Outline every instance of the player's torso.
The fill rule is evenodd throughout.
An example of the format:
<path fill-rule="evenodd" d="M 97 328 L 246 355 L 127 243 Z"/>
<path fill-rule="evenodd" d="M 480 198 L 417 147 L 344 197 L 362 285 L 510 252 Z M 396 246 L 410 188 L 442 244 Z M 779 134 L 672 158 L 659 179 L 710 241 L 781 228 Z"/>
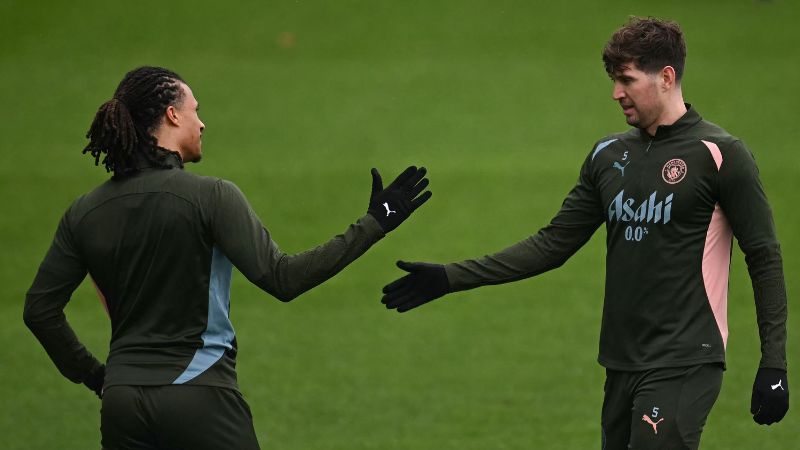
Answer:
<path fill-rule="evenodd" d="M 206 343 L 205 333 L 210 326 L 210 285 L 215 272 L 213 245 L 203 211 L 208 208 L 211 189 L 215 180 L 196 176 L 178 170 L 152 169 L 119 181 L 108 182 L 86 196 L 83 214 L 76 232 L 79 247 L 86 260 L 90 275 L 105 298 L 112 323 L 112 333 L 107 372 L 107 384 L 169 384 L 178 378 L 194 360 L 197 349 Z M 203 375 L 210 384 L 234 386 L 233 359 L 237 350 L 233 347 L 217 371 L 207 371 Z M 221 268 L 230 276 L 229 264 Z M 226 316 L 220 319 L 226 326 L 230 323 Z"/>
<path fill-rule="evenodd" d="M 603 209 L 607 232 L 606 286 L 600 359 L 604 365 L 621 370 L 638 370 L 644 368 L 722 360 L 724 353 L 723 343 L 710 307 L 703 276 L 703 260 L 711 219 L 718 201 L 718 167 L 714 156 L 720 149 L 696 133 L 682 132 L 651 139 L 636 129 L 598 145 L 592 161 L 592 177 Z"/>
<path fill-rule="evenodd" d="M 688 244 L 687 239 L 704 239 L 707 226 L 717 200 L 716 187 L 717 168 L 710 150 L 702 140 L 687 136 L 679 136 L 658 140 L 654 139 L 646 140 L 628 135 L 609 144 L 593 161 L 594 173 L 606 220 L 609 244 L 625 245 L 628 251 L 644 250 L 656 248 L 662 249 L 674 239 L 680 238 L 682 242 L 675 242 L 682 247 Z"/>

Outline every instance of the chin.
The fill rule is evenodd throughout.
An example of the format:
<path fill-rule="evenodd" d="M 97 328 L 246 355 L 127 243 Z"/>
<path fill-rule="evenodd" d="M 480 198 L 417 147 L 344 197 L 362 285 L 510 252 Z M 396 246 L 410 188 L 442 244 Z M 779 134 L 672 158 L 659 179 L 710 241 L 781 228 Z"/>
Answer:
<path fill-rule="evenodd" d="M 202 158 L 202 150 L 200 146 L 197 146 L 197 148 L 189 154 L 187 159 L 185 162 L 195 163 L 200 161 Z"/>

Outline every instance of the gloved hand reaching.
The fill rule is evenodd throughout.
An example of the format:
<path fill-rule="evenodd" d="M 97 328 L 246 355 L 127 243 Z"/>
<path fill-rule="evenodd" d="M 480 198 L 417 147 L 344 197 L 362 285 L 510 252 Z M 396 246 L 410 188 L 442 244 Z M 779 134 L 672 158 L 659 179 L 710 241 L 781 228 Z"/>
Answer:
<path fill-rule="evenodd" d="M 427 170 L 423 167 L 410 166 L 390 184 L 384 190 L 381 177 L 377 169 L 373 168 L 371 172 L 372 176 L 372 188 L 368 211 L 380 224 L 386 234 L 398 226 L 431 197 L 432 193 L 428 191 L 423 192 L 430 182 L 425 176 Z"/>
<path fill-rule="evenodd" d="M 450 287 L 446 272 L 442 265 L 425 263 L 413 263 L 398 261 L 396 266 L 410 273 L 383 287 L 382 303 L 389 309 L 395 309 L 399 312 L 404 312 L 436 299 L 450 292 Z"/>

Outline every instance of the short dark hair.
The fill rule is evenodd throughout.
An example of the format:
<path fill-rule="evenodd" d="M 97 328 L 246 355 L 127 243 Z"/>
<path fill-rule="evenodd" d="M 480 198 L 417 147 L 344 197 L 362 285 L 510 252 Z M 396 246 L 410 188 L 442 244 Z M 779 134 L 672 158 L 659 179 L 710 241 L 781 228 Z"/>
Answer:
<path fill-rule="evenodd" d="M 634 63 L 637 68 L 648 73 L 655 73 L 667 66 L 672 66 L 675 70 L 677 81 L 681 80 L 683 74 L 686 55 L 686 49 L 682 31 L 680 27 L 676 22 L 654 18 L 630 17 L 628 22 L 616 31 L 606 45 L 603 51 L 602 56 L 606 72 L 611 75 L 622 70 L 624 66 Z"/>
<path fill-rule="evenodd" d="M 153 133 L 168 106 L 179 106 L 185 97 L 179 83 L 184 83 L 183 79 L 176 73 L 164 68 L 145 66 L 133 70 L 127 73 L 118 86 L 112 98 L 100 106 L 86 136 L 90 141 L 82 153 L 89 153 L 95 158 L 95 165 L 99 165 L 101 154 L 106 153 L 102 161 L 108 173 L 114 171 L 114 177 L 126 176 L 137 171 L 137 160 L 142 158 L 153 166 L 166 166 L 165 161 L 169 153 L 158 147 Z"/>

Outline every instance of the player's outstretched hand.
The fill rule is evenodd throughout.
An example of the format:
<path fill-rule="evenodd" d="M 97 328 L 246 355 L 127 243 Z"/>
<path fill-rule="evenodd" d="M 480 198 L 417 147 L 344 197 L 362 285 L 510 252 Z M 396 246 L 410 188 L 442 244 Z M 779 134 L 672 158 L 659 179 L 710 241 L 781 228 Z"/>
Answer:
<path fill-rule="evenodd" d="M 785 415 L 789 408 L 789 389 L 787 375 L 785 370 L 771 368 L 759 368 L 754 382 L 751 403 L 751 413 L 755 422 L 762 425 L 769 425 L 780 421 Z"/>
<path fill-rule="evenodd" d="M 436 299 L 450 292 L 449 282 L 443 265 L 424 263 L 416 263 L 397 261 L 397 267 L 410 273 L 383 287 L 382 303 L 386 305 L 387 309 L 395 309 L 399 312 L 404 312 Z"/>
<path fill-rule="evenodd" d="M 83 384 L 92 391 L 99 397 L 97 398 L 102 398 L 102 391 L 104 382 L 105 372 L 105 365 L 101 364 L 91 371 L 84 380 Z"/>
<path fill-rule="evenodd" d="M 427 170 L 423 167 L 410 166 L 384 189 L 381 177 L 376 167 L 371 169 L 372 179 L 372 188 L 368 211 L 380 224 L 386 234 L 398 226 L 431 197 L 432 193 L 428 191 L 423 192 L 430 182 L 425 176 Z"/>

